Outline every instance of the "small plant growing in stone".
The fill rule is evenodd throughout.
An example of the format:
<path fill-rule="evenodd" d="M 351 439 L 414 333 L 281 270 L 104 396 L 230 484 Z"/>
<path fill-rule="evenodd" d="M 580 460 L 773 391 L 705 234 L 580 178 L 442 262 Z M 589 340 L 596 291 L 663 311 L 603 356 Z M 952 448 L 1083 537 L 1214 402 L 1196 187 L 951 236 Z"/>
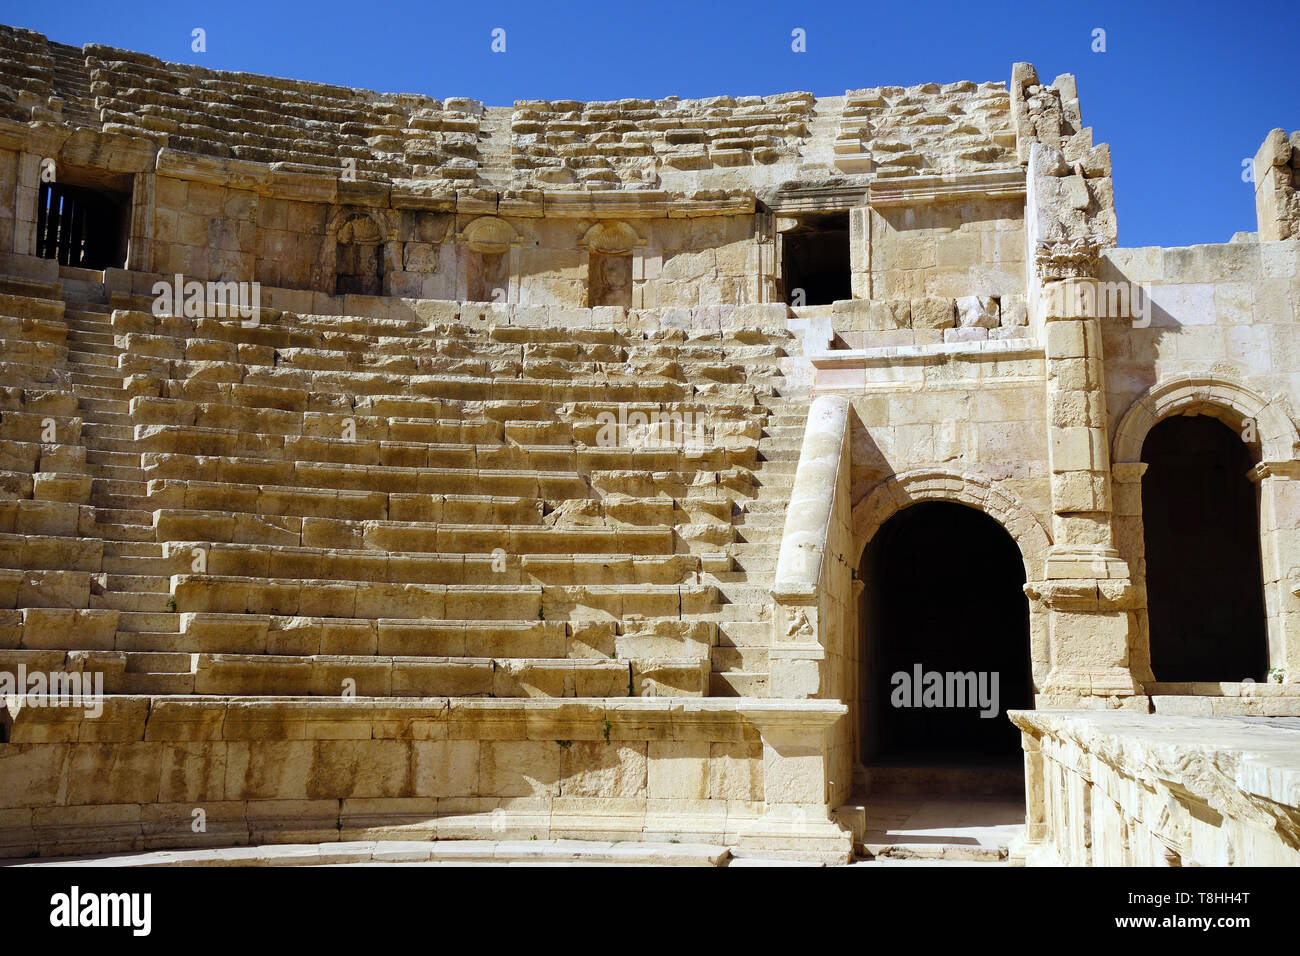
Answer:
<path fill-rule="evenodd" d="M 1285 672 L 1283 668 L 1279 667 L 1269 668 L 1267 675 L 1270 683 L 1284 683 L 1285 679 Z"/>

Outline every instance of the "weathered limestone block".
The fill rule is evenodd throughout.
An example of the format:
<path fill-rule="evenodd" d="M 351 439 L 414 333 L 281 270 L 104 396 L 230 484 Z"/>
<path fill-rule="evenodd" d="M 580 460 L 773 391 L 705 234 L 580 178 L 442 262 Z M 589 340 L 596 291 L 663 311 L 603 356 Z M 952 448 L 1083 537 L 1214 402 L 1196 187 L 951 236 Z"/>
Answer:
<path fill-rule="evenodd" d="M 834 326 L 836 331 L 882 331 L 908 328 L 912 325 L 911 304 L 906 300 L 873 300 L 853 299 L 836 302 L 834 306 Z"/>
<path fill-rule="evenodd" d="M 1000 323 L 999 305 L 996 299 L 986 296 L 964 296 L 956 299 L 957 327 L 962 328 L 976 328 L 989 329 L 998 327 Z"/>
<path fill-rule="evenodd" d="M 955 319 L 955 311 L 954 300 L 940 297 L 926 297 L 911 300 L 910 309 L 913 329 L 948 329 L 954 327 Z"/>

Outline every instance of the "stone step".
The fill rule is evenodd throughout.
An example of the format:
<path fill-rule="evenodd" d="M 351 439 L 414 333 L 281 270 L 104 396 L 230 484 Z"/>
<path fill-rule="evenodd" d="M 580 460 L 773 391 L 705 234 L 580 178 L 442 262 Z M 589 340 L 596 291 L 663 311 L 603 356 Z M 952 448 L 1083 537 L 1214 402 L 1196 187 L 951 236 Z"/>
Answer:
<path fill-rule="evenodd" d="M 137 592 L 170 593 L 170 575 L 151 575 L 109 574 L 105 583 L 106 589 L 121 592 Z"/>
<path fill-rule="evenodd" d="M 112 467 L 134 469 L 143 472 L 140 468 L 140 453 L 98 449 L 86 449 L 86 463 L 104 467 Z"/>
<path fill-rule="evenodd" d="M 96 374 L 74 369 L 70 376 L 73 386 L 79 388 L 102 388 L 116 393 L 122 391 L 122 376 L 113 374 Z"/>
<path fill-rule="evenodd" d="M 180 615 L 173 611 L 160 612 L 125 610 L 118 617 L 118 632 L 165 634 L 177 634 L 181 632 Z"/>
<path fill-rule="evenodd" d="M 107 573 L 118 575 L 166 575 L 175 571 L 176 559 L 159 556 L 110 556 L 106 554 L 102 560 L 102 570 Z"/>
<path fill-rule="evenodd" d="M 146 494 L 115 494 L 97 490 L 92 492 L 91 503 L 103 511 L 110 511 L 120 515 L 126 513 L 150 513 L 149 500 Z M 130 484 L 138 486 L 137 490 L 144 492 L 144 482 L 124 482 L 120 481 L 116 484 Z M 140 521 L 122 523 L 145 523 Z M 148 523 L 153 525 L 152 518 Z"/>
<path fill-rule="evenodd" d="M 73 383 L 72 393 L 82 402 L 92 401 L 101 403 L 106 402 L 120 403 L 122 408 L 111 408 L 110 410 L 122 412 L 129 410 L 129 402 L 125 390 L 117 383 L 110 385 L 98 385 Z"/>
<path fill-rule="evenodd" d="M 196 655 L 188 653 L 162 652 L 131 652 L 126 655 L 125 674 L 193 674 Z"/>
<path fill-rule="evenodd" d="M 86 366 L 107 369 L 116 369 L 118 366 L 116 350 L 112 355 L 79 350 L 75 351 L 70 349 L 68 353 L 68 362 Z"/>
<path fill-rule="evenodd" d="M 134 422 L 126 411 L 123 402 L 123 410 L 118 411 L 90 408 L 86 408 L 87 400 L 82 399 L 82 409 L 83 426 L 97 426 L 96 430 L 84 437 L 90 438 L 103 437 L 97 433 L 98 429 L 111 427 L 126 430 L 129 434 L 134 428 Z M 121 435 L 113 435 L 114 440 L 121 438 Z"/>
<path fill-rule="evenodd" d="M 114 646 L 115 650 L 127 652 L 160 653 L 183 653 L 187 655 L 205 650 L 198 646 L 186 635 L 178 631 L 163 632 L 141 631 L 126 631 L 120 630 L 115 633 Z"/>
<path fill-rule="evenodd" d="M 878 767 L 867 771 L 872 780 L 870 796 L 857 792 L 848 803 L 865 807 L 867 829 L 863 836 L 861 850 L 869 859 L 892 860 L 1006 863 L 1011 844 L 1025 833 L 1024 787 L 995 800 L 959 790 L 962 773 L 950 778 L 957 786 L 947 796 L 929 789 L 912 796 L 877 795 L 874 777 Z"/>
<path fill-rule="evenodd" d="M 769 648 L 773 638 L 773 625 L 770 621 L 726 621 L 718 623 L 718 647 L 746 647 Z"/>
<path fill-rule="evenodd" d="M 103 547 L 103 553 L 105 557 L 162 557 L 164 553 L 164 545 L 160 543 L 114 542 L 106 542 Z"/>
<path fill-rule="evenodd" d="M 152 511 L 105 508 L 97 510 L 96 516 L 97 522 L 116 525 L 134 525 L 144 527 L 153 530 L 153 516 Z"/>
<path fill-rule="evenodd" d="M 766 583 L 770 584 L 770 578 L 774 575 L 778 560 L 775 553 L 768 557 L 741 557 L 733 556 L 733 561 L 736 570 L 754 576 L 763 576 Z M 764 549 L 770 552 L 772 547 L 764 544 Z"/>
<path fill-rule="evenodd" d="M 92 493 L 97 494 L 126 495 L 132 495 L 145 492 L 148 486 L 144 481 L 119 478 L 115 476 L 105 476 L 92 479 Z"/>
<path fill-rule="evenodd" d="M 312 844 L 274 844 L 186 850 L 161 850 L 81 857 L 23 860 L 20 867 L 77 867 L 274 866 L 417 866 L 518 865 L 685 866 L 720 867 L 730 863 L 730 851 L 724 846 L 670 842 L 611 842 L 520 839 L 516 841 L 454 840 L 436 841 L 359 841 Z M 527 823 L 520 823 L 521 837 L 527 837 Z M 754 857 L 753 862 L 766 862 Z"/>
<path fill-rule="evenodd" d="M 238 614 L 242 612 L 328 616 L 390 617 L 398 619 L 456 619 L 567 620 L 574 611 L 587 620 L 592 610 L 600 610 L 607 618 L 626 618 L 630 613 L 645 617 L 667 617 L 705 621 L 717 606 L 717 589 L 710 585 L 668 584 L 493 585 L 488 583 L 439 585 L 376 582 L 334 578 L 265 578 L 240 575 L 178 574 L 171 577 L 171 588 L 178 610 Z"/>
<path fill-rule="evenodd" d="M 97 521 L 88 528 L 85 536 L 102 539 L 108 541 L 138 541 L 151 542 L 155 540 L 156 534 L 154 527 L 134 524 L 117 524 L 110 522 Z"/>
<path fill-rule="evenodd" d="M 91 608 L 109 609 L 123 611 L 159 613 L 175 610 L 174 600 L 167 594 L 126 592 L 120 591 L 106 591 L 105 593 L 91 596 L 90 604 Z"/>
<path fill-rule="evenodd" d="M 765 673 L 740 671 L 721 673 L 715 671 L 710 674 L 710 696 L 719 697 L 766 697 L 768 693 L 769 674 Z"/>
<path fill-rule="evenodd" d="M 798 463 L 800 447 L 781 447 L 775 444 L 764 444 L 759 446 L 759 462 L 764 465 L 771 463 L 781 462 Z"/>
<path fill-rule="evenodd" d="M 757 673 L 767 673 L 769 665 L 769 647 L 744 646 L 746 647 L 713 647 L 710 659 L 713 672 L 719 674 L 732 674 L 740 672 Z"/>
<path fill-rule="evenodd" d="M 1006 847 L 989 847 L 959 843 L 919 843 L 873 842 L 870 834 L 861 847 L 865 859 L 883 861 L 945 861 L 979 863 L 1006 863 L 1010 855 Z"/>
<path fill-rule="evenodd" d="M 733 516 L 733 523 L 737 528 L 754 529 L 783 529 L 785 522 L 784 510 L 776 511 L 743 511 L 737 515 Z"/>
<path fill-rule="evenodd" d="M 755 474 L 763 481 L 765 475 L 794 475 L 797 469 L 798 457 L 797 452 L 792 459 L 777 459 L 760 462 Z"/>
<path fill-rule="evenodd" d="M 114 428 L 129 434 L 130 429 L 122 426 L 97 426 L 89 425 L 92 430 L 90 434 L 84 436 L 87 449 L 87 457 L 91 451 L 108 451 L 126 454 L 134 453 L 135 461 L 138 465 L 140 452 L 140 444 L 132 437 L 109 437 L 97 433 L 98 429 Z"/>
<path fill-rule="evenodd" d="M 94 439 L 101 442 L 110 441 L 128 441 L 135 443 L 133 426 L 124 424 L 108 424 L 96 422 L 84 421 L 82 429 L 82 438 L 87 439 Z"/>
<path fill-rule="evenodd" d="M 192 695 L 195 691 L 195 675 L 190 673 L 123 673 L 112 678 L 106 677 L 105 685 L 107 693 L 146 695 Z"/>
<path fill-rule="evenodd" d="M 99 346 L 104 347 L 109 351 L 117 351 L 115 336 L 111 331 L 104 331 L 92 330 L 80 324 L 69 323 L 69 328 L 66 339 L 70 343 L 79 343 L 84 345 L 86 351 L 97 351 L 89 346 Z"/>

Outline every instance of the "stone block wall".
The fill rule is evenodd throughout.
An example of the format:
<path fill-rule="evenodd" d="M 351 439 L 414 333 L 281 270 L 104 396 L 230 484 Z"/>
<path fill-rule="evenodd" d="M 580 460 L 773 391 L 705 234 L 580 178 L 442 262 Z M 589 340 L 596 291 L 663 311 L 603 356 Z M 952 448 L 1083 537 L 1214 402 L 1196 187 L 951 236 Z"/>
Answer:
<path fill-rule="evenodd" d="M 1057 711 L 1053 712 L 1013 712 L 1012 719 L 1021 728 L 1025 745 L 1028 796 L 1028 839 L 1019 852 L 1031 864 L 1089 866 L 1299 866 L 1297 802 L 1299 731 L 1274 721 L 1167 717 L 1137 714 Z"/>
<path fill-rule="evenodd" d="M 539 702 L 429 698 L 407 701 L 160 699 L 114 696 L 96 719 L 77 709 L 30 706 L 12 698 L 0 710 L 0 763 L 6 785 L 0 789 L 0 857 L 92 853 L 169 847 L 363 839 L 579 839 L 735 842 L 764 812 L 764 757 L 759 735 L 732 700 L 687 707 L 665 700 Z"/>
<path fill-rule="evenodd" d="M 887 300 L 939 297 L 954 298 L 973 295 L 997 297 L 1023 295 L 1025 286 L 1025 260 L 1024 203 L 1022 197 L 991 201 L 938 203 L 920 207 L 908 206 L 872 208 L 869 217 L 871 298 Z"/>
<path fill-rule="evenodd" d="M 1254 160 L 1253 168 L 1255 181 L 1258 234 L 1261 241 L 1280 240 L 1300 237 L 1300 131 L 1294 131 L 1288 137 L 1283 129 L 1273 129 L 1266 137 Z"/>

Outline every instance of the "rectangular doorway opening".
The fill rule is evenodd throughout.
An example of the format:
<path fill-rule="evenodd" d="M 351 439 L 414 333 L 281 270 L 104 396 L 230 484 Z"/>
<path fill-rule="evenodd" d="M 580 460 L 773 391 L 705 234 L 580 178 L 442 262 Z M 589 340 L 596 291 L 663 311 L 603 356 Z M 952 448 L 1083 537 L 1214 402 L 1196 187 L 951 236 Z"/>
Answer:
<path fill-rule="evenodd" d="M 849 213 L 844 211 L 799 215 L 797 226 L 782 233 L 782 279 L 787 303 L 793 305 L 825 305 L 852 298 Z"/>
<path fill-rule="evenodd" d="M 36 248 L 39 257 L 57 260 L 60 265 L 96 270 L 125 267 L 132 203 L 129 177 L 112 177 L 113 182 L 67 180 L 65 170 L 59 169 L 60 179 L 54 182 L 42 182 L 38 198 Z"/>

